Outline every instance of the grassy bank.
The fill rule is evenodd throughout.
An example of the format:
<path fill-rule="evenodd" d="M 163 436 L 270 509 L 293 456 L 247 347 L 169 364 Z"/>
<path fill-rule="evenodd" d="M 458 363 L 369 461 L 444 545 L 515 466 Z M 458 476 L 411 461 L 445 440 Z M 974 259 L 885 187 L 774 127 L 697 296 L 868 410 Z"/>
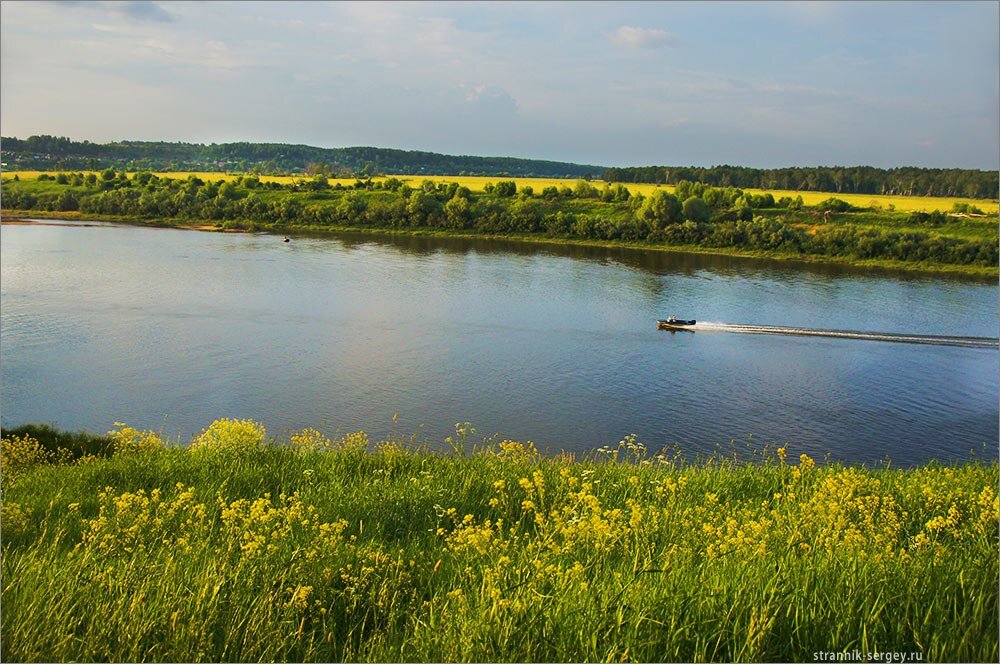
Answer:
<path fill-rule="evenodd" d="M 6 432 L 3 447 L 3 659 L 13 660 L 354 661 L 814 660 L 814 652 L 907 652 L 931 661 L 994 661 L 997 657 L 997 464 L 933 465 L 907 470 L 819 465 L 784 448 L 762 453 L 753 465 L 717 458 L 694 463 L 648 453 L 632 439 L 585 459 L 539 457 L 528 443 L 500 442 L 472 449 L 473 432 L 460 428 L 450 440 L 454 454 L 436 454 L 392 441 L 372 444 L 363 433 L 332 442 L 307 429 L 283 445 L 267 444 L 264 429 L 249 421 L 217 421 L 188 447 L 164 446 L 155 434 L 119 427 L 109 439 L 65 444 L 50 433 Z"/>
<path fill-rule="evenodd" d="M 265 232 L 279 234 L 306 234 L 318 236 L 348 232 L 393 236 L 412 236 L 500 240 L 543 245 L 618 248 L 765 259 L 807 264 L 841 265 L 890 271 L 959 276 L 994 282 L 1000 273 L 997 266 L 945 264 L 925 261 L 921 262 L 874 258 L 864 259 L 839 256 L 818 256 L 788 252 L 691 245 L 666 245 L 659 243 L 590 239 L 522 233 L 495 234 L 464 230 L 436 228 L 374 228 L 366 226 L 346 225 L 265 224 L 247 220 L 230 221 L 223 225 L 208 224 L 204 221 L 178 218 L 164 218 L 150 219 L 125 215 L 85 214 L 74 211 L 3 210 L 3 222 L 18 223 L 27 220 L 97 221 L 114 222 L 132 225 L 223 232 Z"/>

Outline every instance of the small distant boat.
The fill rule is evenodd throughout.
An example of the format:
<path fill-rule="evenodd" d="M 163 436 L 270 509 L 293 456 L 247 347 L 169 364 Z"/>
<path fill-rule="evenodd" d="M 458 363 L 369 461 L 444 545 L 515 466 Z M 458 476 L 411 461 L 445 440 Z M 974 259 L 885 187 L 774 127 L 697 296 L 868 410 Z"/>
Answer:
<path fill-rule="evenodd" d="M 695 325 L 697 320 L 667 319 L 665 320 L 658 320 L 658 329 L 687 329 Z"/>

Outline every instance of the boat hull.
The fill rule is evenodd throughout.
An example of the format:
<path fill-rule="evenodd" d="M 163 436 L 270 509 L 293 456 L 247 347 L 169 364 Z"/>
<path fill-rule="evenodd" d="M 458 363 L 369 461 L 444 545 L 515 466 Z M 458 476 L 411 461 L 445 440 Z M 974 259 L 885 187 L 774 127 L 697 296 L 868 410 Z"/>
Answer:
<path fill-rule="evenodd" d="M 658 329 L 689 329 L 696 324 L 696 320 L 677 320 L 673 321 L 663 320 L 658 320 Z"/>

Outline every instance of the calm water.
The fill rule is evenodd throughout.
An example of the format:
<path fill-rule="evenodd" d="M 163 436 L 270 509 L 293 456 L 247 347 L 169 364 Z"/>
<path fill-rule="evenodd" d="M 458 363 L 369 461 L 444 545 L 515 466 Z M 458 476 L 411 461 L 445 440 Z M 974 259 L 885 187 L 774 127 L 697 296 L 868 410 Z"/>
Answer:
<path fill-rule="evenodd" d="M 374 437 L 394 433 L 441 441 L 458 421 L 471 421 L 481 433 L 535 441 L 547 449 L 590 450 L 635 432 L 650 448 L 675 444 L 689 454 L 713 451 L 717 445 L 789 443 L 790 450 L 854 462 L 876 462 L 888 455 L 899 465 L 996 454 L 998 435 L 998 351 L 799 336 L 657 332 L 655 319 L 669 314 L 719 322 L 925 334 L 998 336 L 998 288 L 992 284 L 740 259 L 588 248 L 545 248 L 512 243 L 348 235 L 335 238 L 298 238 L 286 245 L 277 237 L 94 225 L 10 225 L 0 235 L 3 425 L 45 420 L 64 428 L 107 431 L 116 420 L 186 439 L 218 417 L 253 417 L 278 436 L 311 425 L 330 435 L 365 429 Z"/>

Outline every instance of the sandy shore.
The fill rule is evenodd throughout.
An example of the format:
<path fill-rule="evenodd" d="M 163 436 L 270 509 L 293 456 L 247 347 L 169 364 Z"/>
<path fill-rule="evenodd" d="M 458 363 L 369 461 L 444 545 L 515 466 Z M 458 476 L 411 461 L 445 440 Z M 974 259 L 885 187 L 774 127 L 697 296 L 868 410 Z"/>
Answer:
<path fill-rule="evenodd" d="M 47 212 L 43 214 L 54 216 L 47 218 L 28 217 L 19 215 L 5 216 L 0 217 L 0 224 L 4 225 L 73 226 L 99 226 L 107 224 L 113 224 L 138 228 L 155 228 L 192 230 L 212 232 L 241 233 L 248 232 L 240 229 L 222 229 L 213 225 L 203 224 L 175 224 L 167 225 L 138 223 L 133 220 L 94 220 L 68 214 Z"/>

